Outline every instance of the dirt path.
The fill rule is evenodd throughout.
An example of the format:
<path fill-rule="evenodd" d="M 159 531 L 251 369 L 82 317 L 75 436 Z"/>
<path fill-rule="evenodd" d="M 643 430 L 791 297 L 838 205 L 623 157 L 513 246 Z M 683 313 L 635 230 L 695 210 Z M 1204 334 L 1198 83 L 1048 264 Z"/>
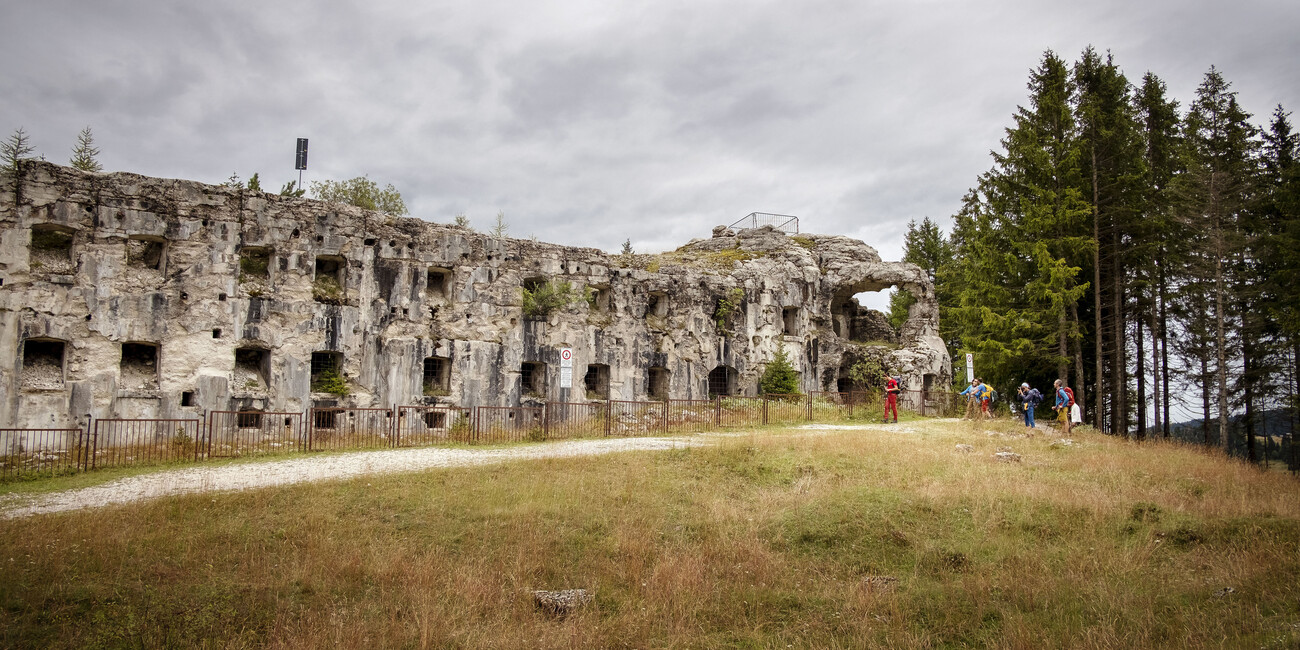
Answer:
<path fill-rule="evenodd" d="M 286 459 L 215 466 L 195 466 L 118 479 L 96 486 L 50 493 L 0 495 L 0 519 L 11 519 L 43 514 L 129 503 L 175 495 L 209 492 L 243 490 L 299 483 L 346 479 L 368 475 L 421 471 L 426 469 L 477 466 L 521 460 L 591 456 L 625 451 L 660 450 L 708 445 L 718 438 L 750 435 L 750 432 L 713 432 L 694 436 L 637 438 L 568 440 L 514 447 L 486 449 L 442 448 L 437 447 L 354 452 L 327 456 L 305 456 Z M 793 428 L 815 436 L 840 431 L 880 431 L 901 434 L 917 434 L 916 423 L 900 424 L 808 424 Z"/>
<path fill-rule="evenodd" d="M 10 519 L 50 513 L 128 503 L 174 495 L 216 491 L 233 491 L 309 482 L 345 479 L 368 475 L 418 471 L 427 469 L 474 466 L 529 459 L 579 457 L 637 450 L 664 450 L 709 444 L 708 435 L 688 437 L 668 438 L 586 439 L 495 449 L 428 448 L 371 451 L 215 466 L 196 466 L 119 479 L 95 486 L 46 494 L 21 494 L 0 496 L 0 518 Z"/>

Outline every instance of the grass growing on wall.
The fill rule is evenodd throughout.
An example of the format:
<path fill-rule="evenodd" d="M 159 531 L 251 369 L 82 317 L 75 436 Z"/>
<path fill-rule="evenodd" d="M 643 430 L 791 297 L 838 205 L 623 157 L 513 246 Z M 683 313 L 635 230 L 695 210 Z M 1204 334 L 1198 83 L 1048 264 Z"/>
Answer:
<path fill-rule="evenodd" d="M 0 528 L 0 599 L 6 618 L 0 645 L 19 647 L 151 646 L 439 647 L 1295 647 L 1300 632 L 1300 501 L 1295 480 L 1177 445 L 1129 443 L 1083 431 L 1076 447 L 1050 448 L 1048 440 L 989 437 L 986 430 L 1012 436 L 1015 425 L 917 422 L 900 429 L 775 432 L 721 439 L 717 447 L 526 462 L 238 493 L 191 495 L 138 505 L 10 521 Z M 595 603 L 562 622 L 548 619 L 533 608 L 530 589 L 594 588 Z M 1000 445 L 1012 445 L 1025 461 L 1008 464 L 990 458 Z M 956 442 L 975 446 L 970 455 L 954 451 Z"/>

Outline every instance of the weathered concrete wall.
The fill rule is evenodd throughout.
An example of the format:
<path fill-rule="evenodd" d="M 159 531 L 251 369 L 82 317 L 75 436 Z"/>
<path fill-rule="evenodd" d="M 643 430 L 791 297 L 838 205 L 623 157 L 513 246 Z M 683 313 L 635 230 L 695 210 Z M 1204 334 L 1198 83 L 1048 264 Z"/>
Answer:
<path fill-rule="evenodd" d="M 316 201 L 130 174 L 92 174 L 41 162 L 27 162 L 19 184 L 5 177 L 0 212 L 0 359 L 0 422 L 5 426 L 76 426 L 87 417 L 192 417 L 207 410 L 254 409 L 296 411 L 315 404 L 382 407 L 407 404 L 513 405 L 543 400 L 588 401 L 583 381 L 589 363 L 608 366 L 597 399 L 648 399 L 653 367 L 672 398 L 707 398 L 709 371 L 729 365 L 736 393 L 755 394 L 764 364 L 783 346 L 803 378 L 803 390 L 832 390 L 865 337 L 880 342 L 872 351 L 907 377 L 908 388 L 921 388 L 927 375 L 940 387 L 951 377 L 950 359 L 938 333 L 933 289 L 919 267 L 882 261 L 871 247 L 846 237 L 811 235 L 792 238 L 772 229 L 725 231 L 661 255 L 609 255 L 599 250 L 488 236 L 471 230 Z M 919 298 L 901 332 L 855 306 L 852 295 L 893 286 L 908 288 Z M 576 299 L 539 319 L 524 316 L 522 286 L 541 278 L 571 283 Z M 312 353 L 337 353 L 348 395 L 312 392 Z M 573 390 L 559 388 L 559 349 L 574 348 Z M 445 382 L 425 391 L 425 358 L 445 358 Z M 520 377 L 531 363 L 545 376 L 541 394 L 530 394 Z M 736 303 L 734 311 L 719 310 L 719 300 Z"/>

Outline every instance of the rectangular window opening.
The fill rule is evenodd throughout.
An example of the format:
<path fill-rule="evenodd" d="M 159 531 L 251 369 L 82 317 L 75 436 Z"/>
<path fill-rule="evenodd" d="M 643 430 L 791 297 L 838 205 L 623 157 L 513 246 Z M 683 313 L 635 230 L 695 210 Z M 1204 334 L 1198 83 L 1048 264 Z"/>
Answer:
<path fill-rule="evenodd" d="M 194 391 L 183 391 L 181 394 L 180 406 L 185 407 L 191 407 L 195 406 L 195 395 Z"/>
<path fill-rule="evenodd" d="M 793 336 L 797 336 L 799 333 L 798 329 L 799 319 L 799 309 L 795 307 L 787 307 L 782 309 L 782 314 L 783 334 Z"/>
<path fill-rule="evenodd" d="M 546 364 L 535 362 L 522 362 L 520 371 L 521 385 L 521 394 L 529 397 L 544 398 L 546 394 Z"/>
<path fill-rule="evenodd" d="M 427 429 L 442 429 L 446 427 L 446 413 L 441 411 L 426 411 L 423 415 L 424 424 Z"/>
<path fill-rule="evenodd" d="M 235 367 L 233 388 L 238 391 L 263 390 L 268 388 L 270 357 L 269 351 L 261 348 L 237 348 L 235 352 Z"/>
<path fill-rule="evenodd" d="M 73 240 L 73 230 L 50 224 L 40 224 L 32 227 L 29 254 L 29 266 L 32 271 L 54 274 L 68 274 L 75 271 L 72 252 Z"/>
<path fill-rule="evenodd" d="M 449 359 L 442 357 L 429 357 L 424 359 L 422 384 L 424 396 L 445 396 L 449 394 Z"/>
<path fill-rule="evenodd" d="M 240 282 L 263 280 L 269 279 L 269 269 L 271 253 L 270 249 L 261 247 L 247 247 L 240 250 L 240 272 L 239 276 Z"/>
<path fill-rule="evenodd" d="M 342 373 L 343 359 L 341 353 L 326 351 L 312 352 L 311 363 L 311 390 L 315 392 L 334 392 L 329 389 L 343 383 Z"/>
<path fill-rule="evenodd" d="M 261 429 L 263 422 L 263 413 L 255 411 L 237 412 L 237 428 L 252 428 Z"/>
<path fill-rule="evenodd" d="M 345 259 L 335 256 L 316 257 L 313 284 L 313 298 L 318 302 L 329 304 L 342 304 L 345 296 L 344 281 Z"/>
<path fill-rule="evenodd" d="M 426 275 L 426 295 L 432 299 L 445 300 L 451 295 L 451 270 L 441 267 L 428 267 Z"/>
<path fill-rule="evenodd" d="M 120 371 L 120 386 L 129 389 L 155 389 L 158 385 L 158 348 L 156 344 L 144 343 L 123 343 L 121 348 Z"/>
<path fill-rule="evenodd" d="M 648 393 L 651 398 L 657 400 L 668 400 L 669 392 L 670 371 L 666 368 L 660 367 L 650 367 L 648 375 Z"/>
<path fill-rule="evenodd" d="M 64 384 L 64 365 L 66 342 L 47 339 L 29 339 L 24 341 L 21 380 L 21 385 L 25 388 L 62 388 Z"/>
<path fill-rule="evenodd" d="M 131 237 L 126 243 L 127 265 L 133 267 L 157 270 L 163 270 L 163 266 L 165 250 L 165 240 L 140 237 Z"/>
<path fill-rule="evenodd" d="M 602 364 L 589 364 L 584 378 L 585 393 L 588 400 L 608 400 L 610 395 L 610 370 L 608 365 Z"/>

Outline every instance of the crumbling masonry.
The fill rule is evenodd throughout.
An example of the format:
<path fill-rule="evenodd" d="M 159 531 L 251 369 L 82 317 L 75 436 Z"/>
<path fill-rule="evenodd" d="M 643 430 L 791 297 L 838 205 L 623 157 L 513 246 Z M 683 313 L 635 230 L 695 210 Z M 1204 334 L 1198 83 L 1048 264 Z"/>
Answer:
<path fill-rule="evenodd" d="M 896 370 L 911 390 L 943 389 L 951 379 L 951 361 L 938 332 L 933 287 L 919 267 L 882 261 L 870 246 L 841 236 L 790 236 L 770 228 L 734 232 L 721 228 L 668 254 L 614 256 L 597 250 L 491 236 L 461 228 L 310 200 L 124 173 L 96 174 L 28 160 L 17 183 L 5 176 L 0 197 L 0 359 L 0 427 L 63 427 L 83 425 L 87 417 L 184 418 L 212 410 L 299 411 L 312 406 L 382 407 L 419 404 L 514 405 L 545 401 L 700 399 L 713 394 L 756 394 L 764 365 L 782 347 L 802 378 L 803 391 L 848 390 L 854 364 Z M 896 332 L 881 314 L 858 307 L 854 294 L 903 287 L 918 298 L 905 325 Z M 573 349 L 572 389 L 560 387 L 560 349 Z"/>

